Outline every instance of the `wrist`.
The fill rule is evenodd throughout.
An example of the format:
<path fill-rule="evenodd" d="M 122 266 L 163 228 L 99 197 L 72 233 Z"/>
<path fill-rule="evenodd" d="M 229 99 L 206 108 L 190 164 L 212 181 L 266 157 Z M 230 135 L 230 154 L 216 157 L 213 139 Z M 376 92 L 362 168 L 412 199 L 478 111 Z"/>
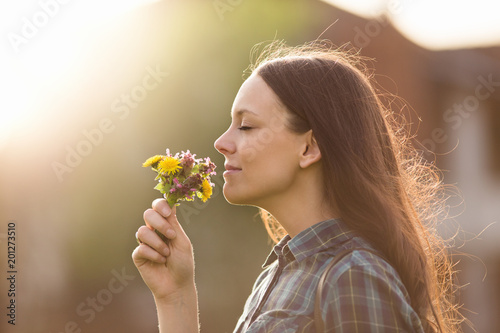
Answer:
<path fill-rule="evenodd" d="M 164 297 L 159 297 L 155 296 L 155 300 L 157 309 L 160 333 L 165 332 L 199 333 L 199 326 L 198 307 L 197 292 L 194 283 L 191 287 L 183 289 Z"/>
<path fill-rule="evenodd" d="M 177 306 L 188 303 L 191 303 L 192 301 L 197 302 L 197 291 L 194 283 L 187 286 L 178 289 L 174 292 L 166 295 L 153 295 L 155 302 L 158 306 Z"/>

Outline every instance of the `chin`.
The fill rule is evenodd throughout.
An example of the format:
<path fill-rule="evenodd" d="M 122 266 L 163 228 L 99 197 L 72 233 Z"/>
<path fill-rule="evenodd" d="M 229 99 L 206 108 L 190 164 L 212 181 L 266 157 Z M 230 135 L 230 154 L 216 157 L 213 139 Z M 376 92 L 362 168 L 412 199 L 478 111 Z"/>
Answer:
<path fill-rule="evenodd" d="M 236 205 L 255 206 L 255 204 L 252 204 L 252 200 L 247 196 L 249 195 L 245 195 L 242 193 L 237 193 L 240 192 L 233 188 L 231 188 L 225 183 L 223 189 L 223 194 L 227 202 L 234 205 Z"/>
<path fill-rule="evenodd" d="M 234 191 L 228 190 L 226 188 L 224 185 L 223 194 L 227 202 L 234 205 L 244 205 L 244 198 L 242 198 L 234 193 Z"/>

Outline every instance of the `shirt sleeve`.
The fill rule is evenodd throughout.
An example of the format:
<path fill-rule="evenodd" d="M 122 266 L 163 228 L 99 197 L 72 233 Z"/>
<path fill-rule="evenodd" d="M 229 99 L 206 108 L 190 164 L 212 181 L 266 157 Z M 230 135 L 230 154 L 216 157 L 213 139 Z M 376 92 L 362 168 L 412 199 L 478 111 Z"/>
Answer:
<path fill-rule="evenodd" d="M 355 251 L 341 260 L 328 274 L 322 297 L 322 316 L 325 323 L 325 332 L 340 332 L 344 333 L 357 332 L 423 332 L 418 316 L 409 304 L 409 297 L 396 271 L 384 260 L 372 254 L 366 254 Z"/>

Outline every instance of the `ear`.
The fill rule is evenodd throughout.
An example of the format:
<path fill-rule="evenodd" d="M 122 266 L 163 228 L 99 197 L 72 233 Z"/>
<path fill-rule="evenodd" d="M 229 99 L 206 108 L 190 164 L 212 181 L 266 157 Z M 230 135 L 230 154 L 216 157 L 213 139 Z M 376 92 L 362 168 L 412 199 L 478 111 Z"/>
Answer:
<path fill-rule="evenodd" d="M 304 145 L 301 154 L 299 164 L 301 168 L 306 168 L 313 164 L 317 162 L 321 159 L 321 153 L 316 140 L 311 130 L 310 130 L 304 134 Z"/>

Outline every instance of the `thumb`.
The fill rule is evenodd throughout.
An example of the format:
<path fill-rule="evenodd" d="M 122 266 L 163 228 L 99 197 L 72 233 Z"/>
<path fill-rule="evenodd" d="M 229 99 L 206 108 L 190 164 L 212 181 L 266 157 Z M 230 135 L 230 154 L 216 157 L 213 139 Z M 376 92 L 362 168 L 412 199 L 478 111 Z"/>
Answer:
<path fill-rule="evenodd" d="M 168 228 L 173 230 L 177 234 L 181 233 L 185 235 L 184 231 L 182 227 L 178 221 L 176 215 L 176 211 L 177 207 L 175 205 L 172 208 L 164 198 L 158 198 L 153 201 L 152 206 L 153 210 L 160 214 L 167 222 L 169 226 Z"/>
<path fill-rule="evenodd" d="M 163 198 L 159 198 L 154 200 L 152 204 L 152 208 L 161 215 L 165 218 L 168 223 L 170 228 L 175 232 L 175 236 L 169 237 L 170 239 L 174 238 L 178 238 L 178 242 L 179 240 L 190 242 L 190 241 L 187 235 L 178 220 L 176 214 L 177 209 L 177 205 L 174 205 L 174 207 L 170 207 L 167 201 Z"/>

